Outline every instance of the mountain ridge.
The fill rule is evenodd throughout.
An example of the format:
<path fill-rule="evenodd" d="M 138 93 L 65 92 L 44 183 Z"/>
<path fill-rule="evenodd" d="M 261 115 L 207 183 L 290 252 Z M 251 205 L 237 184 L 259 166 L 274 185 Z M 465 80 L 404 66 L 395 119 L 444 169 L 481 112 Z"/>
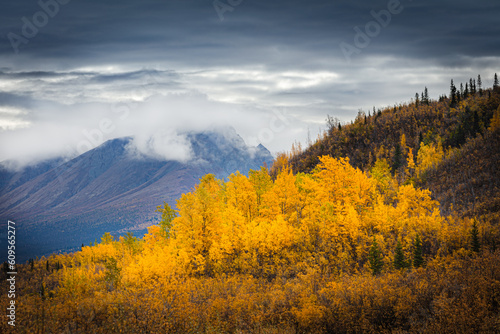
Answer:
<path fill-rule="evenodd" d="M 263 165 L 273 163 L 272 154 L 263 146 L 249 148 L 234 130 L 226 130 L 230 134 L 213 131 L 193 132 L 185 134 L 192 148 L 192 159 L 188 162 L 156 159 L 150 156 L 138 156 L 131 151 L 134 138 L 128 137 L 112 139 L 68 161 L 57 159 L 40 163 L 38 167 L 30 166 L 16 173 L 2 170 L 0 217 L 4 223 L 9 219 L 20 223 L 20 239 L 25 241 L 25 252 L 21 251 L 21 257 L 47 254 L 53 251 L 69 250 L 100 237 L 104 232 L 133 231 L 144 232 L 146 227 L 155 223 L 157 218 L 155 208 L 165 201 L 175 208 L 175 202 L 181 194 L 189 191 L 203 175 L 210 173 L 219 178 L 224 178 L 237 171 L 246 174 L 251 169 L 258 169 Z"/>

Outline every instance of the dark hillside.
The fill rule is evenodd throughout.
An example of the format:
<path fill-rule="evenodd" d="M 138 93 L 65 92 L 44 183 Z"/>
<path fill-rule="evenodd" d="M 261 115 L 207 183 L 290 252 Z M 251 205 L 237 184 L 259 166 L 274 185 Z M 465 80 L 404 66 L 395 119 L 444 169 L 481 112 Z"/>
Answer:
<path fill-rule="evenodd" d="M 484 137 L 480 136 L 467 142 L 460 150 L 455 152 L 445 159 L 435 168 L 428 171 L 425 180 L 418 182 L 418 186 L 430 189 L 436 198 L 440 202 L 443 213 L 449 213 L 453 210 L 464 216 L 473 217 L 482 217 L 498 224 L 500 219 L 500 128 L 493 131 L 487 132 Z"/>
<path fill-rule="evenodd" d="M 500 103 L 500 91 L 483 91 L 482 96 L 477 93 L 464 99 L 453 108 L 450 107 L 450 99 L 441 97 L 441 101 L 431 101 L 427 104 L 422 102 L 399 105 L 374 112 L 367 115 L 363 112 L 359 113 L 355 121 L 350 124 L 342 124 L 330 119 L 328 131 L 313 144 L 302 152 L 291 157 L 290 162 L 295 172 L 306 172 L 311 170 L 319 163 L 318 156 L 329 155 L 333 157 L 349 157 L 351 165 L 363 169 L 367 169 L 371 167 L 377 158 L 386 158 L 393 167 L 401 167 L 398 157 L 397 151 L 401 149 L 401 136 L 404 134 L 407 147 L 412 149 L 415 157 L 421 141 L 430 142 L 440 140 L 444 147 L 459 147 L 465 143 L 467 139 L 486 132 L 494 112 Z"/>
<path fill-rule="evenodd" d="M 308 172 L 316 166 L 320 156 L 348 157 L 352 165 L 368 172 L 378 160 L 386 160 L 393 174 L 400 183 L 413 182 L 419 187 L 431 189 L 433 195 L 441 204 L 441 209 L 444 214 L 450 214 L 452 209 L 461 216 L 472 217 L 482 217 L 494 224 L 499 223 L 500 201 L 500 150 L 499 125 L 491 124 L 495 116 L 500 123 L 500 88 L 496 88 L 461 96 L 457 91 L 456 102 L 451 101 L 449 97 L 441 97 L 440 101 L 414 102 L 384 109 L 367 115 L 361 112 L 353 123 L 343 125 L 330 118 L 328 131 L 313 144 L 302 152 L 292 152 L 288 158 L 295 172 Z M 407 162 L 419 163 L 419 150 L 422 145 L 433 145 L 442 147 L 442 159 L 431 161 L 426 171 L 417 176 Z M 409 159 L 411 150 L 413 159 Z"/>

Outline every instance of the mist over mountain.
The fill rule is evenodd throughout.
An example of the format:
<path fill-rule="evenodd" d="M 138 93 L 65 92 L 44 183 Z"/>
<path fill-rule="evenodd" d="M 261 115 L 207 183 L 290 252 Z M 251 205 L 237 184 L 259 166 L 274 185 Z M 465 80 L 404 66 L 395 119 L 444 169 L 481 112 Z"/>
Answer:
<path fill-rule="evenodd" d="M 18 259 L 22 261 L 28 258 L 58 251 L 71 251 L 100 237 L 105 231 L 117 235 L 130 231 L 139 236 L 160 217 L 154 209 L 165 201 L 174 207 L 181 194 L 189 191 L 204 174 L 211 173 L 218 178 L 224 178 L 237 171 L 247 174 L 250 169 L 259 169 L 263 164 L 272 165 L 272 154 L 263 146 L 249 147 L 232 127 L 208 131 L 184 133 L 185 143 L 189 148 L 189 159 L 185 161 L 166 160 L 152 154 L 148 154 L 147 143 L 131 137 L 113 139 L 69 161 L 65 161 L 61 158 L 49 160 L 16 172 L 1 166 L 0 173 L 0 218 L 3 225 L 9 219 L 16 222 L 17 230 Z"/>

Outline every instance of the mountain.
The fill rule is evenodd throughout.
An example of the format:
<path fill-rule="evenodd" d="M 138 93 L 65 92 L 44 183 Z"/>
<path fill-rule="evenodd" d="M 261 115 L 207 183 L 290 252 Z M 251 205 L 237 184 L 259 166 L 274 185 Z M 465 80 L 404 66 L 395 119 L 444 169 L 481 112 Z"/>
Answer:
<path fill-rule="evenodd" d="M 120 138 L 107 141 L 98 147 L 66 162 L 59 159 L 52 160 L 28 167 L 18 172 L 10 172 L 4 168 L 0 172 L 0 218 L 3 225 L 9 219 L 16 222 L 18 252 L 17 257 L 21 260 L 57 251 L 69 251 L 77 249 L 80 245 L 100 238 L 104 232 L 119 234 L 129 231 L 140 234 L 157 221 L 159 214 L 155 212 L 156 207 L 166 202 L 173 206 L 182 193 L 188 192 L 204 174 L 211 173 L 218 178 L 224 178 L 237 171 L 247 174 L 250 169 L 258 169 L 265 164 L 272 165 L 273 158 L 265 146 L 249 147 L 233 129 L 218 130 L 184 134 L 192 150 L 192 158 L 189 162 L 167 161 L 132 153 L 133 138 Z"/>

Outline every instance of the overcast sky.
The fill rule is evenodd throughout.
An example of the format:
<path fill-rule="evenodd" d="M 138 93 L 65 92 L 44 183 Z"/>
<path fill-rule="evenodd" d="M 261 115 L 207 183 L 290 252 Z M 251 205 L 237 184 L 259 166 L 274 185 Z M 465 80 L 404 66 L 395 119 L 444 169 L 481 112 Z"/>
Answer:
<path fill-rule="evenodd" d="M 112 138 L 130 135 L 142 141 L 153 141 L 172 148 L 172 154 L 162 150 L 164 158 L 180 159 L 186 155 L 175 150 L 186 146 L 182 133 L 220 126 L 233 126 L 249 145 L 263 144 L 273 152 L 288 150 L 294 141 L 305 143 L 308 136 L 314 138 L 323 126 L 327 114 L 345 121 L 353 119 L 359 109 L 367 110 L 407 101 L 427 86 L 432 99 L 448 93 L 450 79 L 460 82 L 481 74 L 484 86 L 492 86 L 494 72 L 500 72 L 500 2 L 496 0 L 465 1 L 395 0 L 282 1 L 258 0 L 57 0 L 2 0 L 0 14 L 0 161 L 11 159 L 24 163 L 61 155 L 73 156 Z"/>

